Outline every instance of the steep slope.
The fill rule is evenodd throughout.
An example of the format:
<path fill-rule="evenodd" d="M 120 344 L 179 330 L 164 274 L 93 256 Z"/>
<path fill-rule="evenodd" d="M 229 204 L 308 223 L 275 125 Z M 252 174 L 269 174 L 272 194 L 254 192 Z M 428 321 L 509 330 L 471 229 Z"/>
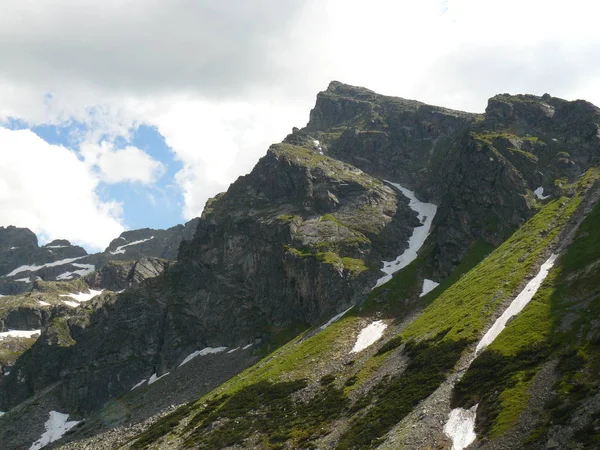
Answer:
<path fill-rule="evenodd" d="M 151 404 L 166 406 L 168 391 L 177 404 L 206 393 L 286 341 L 292 341 L 203 400 L 188 405 L 159 422 L 130 446 L 162 445 L 160 438 L 175 428 L 175 444 L 216 448 L 236 443 L 250 447 L 371 446 L 388 439 L 391 446 L 403 439 L 407 446 L 448 444 L 441 428 L 450 409 L 450 392 L 456 379 L 448 376 L 470 353 L 478 338 L 541 264 L 562 233 L 575 229 L 596 176 L 594 171 L 573 184 L 584 172 L 597 163 L 599 110 L 584 102 L 567 102 L 547 96 L 499 96 L 491 99 L 485 115 L 464 113 L 379 95 L 367 90 L 334 82 L 318 97 L 308 125 L 271 147 L 253 170 L 207 204 L 193 240 L 182 243 L 177 260 L 165 273 L 121 294 L 99 296 L 93 303 L 49 324 L 36 344 L 17 361 L 14 371 L 0 383 L 0 408 L 13 408 L 0 423 L 0 431 L 14 443 L 33 442 L 15 431 L 24 410 L 36 411 L 38 418 L 28 429 L 36 434 L 51 407 L 92 418 L 70 435 L 75 440 L 98 433 L 107 425 L 100 418 L 109 404 L 135 405 L 135 412 L 123 414 L 116 424 L 138 424 L 159 411 Z M 392 261 L 406 250 L 416 229 L 424 222 L 432 227 L 415 259 L 387 283 L 371 291 L 381 274 L 381 261 Z M 111 243 L 111 251 L 118 255 L 154 241 L 146 234 Z M 403 190 L 408 188 L 415 199 L 432 202 L 434 219 L 417 216 Z M 426 398 L 435 414 L 423 413 L 422 426 L 416 426 L 414 407 Z M 353 306 L 347 315 L 321 330 L 313 328 Z M 498 245 L 502 245 L 473 271 L 468 271 Z"/>
<path fill-rule="evenodd" d="M 382 337 L 363 350 L 355 352 L 357 339 L 396 306 L 380 300 L 386 285 L 372 292 L 369 300 L 362 308 L 354 309 L 323 330 L 316 329 L 301 336 L 205 397 L 183 406 L 160 420 L 124 448 L 162 448 L 167 441 L 170 448 L 222 448 L 235 445 L 251 448 L 369 448 L 383 442 L 385 448 L 443 448 L 448 445 L 442 429 L 450 410 L 450 393 L 458 372 L 454 371 L 467 361 L 479 338 L 524 286 L 529 274 L 533 273 L 552 251 L 560 252 L 600 195 L 598 174 L 593 172 L 580 181 L 573 198 L 562 197 L 551 202 L 481 263 L 462 276 L 458 276 L 421 298 L 422 313 L 416 318 L 396 314 L 396 319 L 382 319 L 386 327 Z M 408 299 L 416 300 L 418 290 L 394 300 L 405 305 Z M 579 229 L 579 236 L 588 234 L 590 215 Z M 477 385 L 470 392 L 492 393 L 488 386 Z M 501 361 L 485 374 L 501 373 Z M 389 283 L 399 282 L 404 272 L 410 272 L 410 265 Z M 501 334 L 499 339 L 508 334 L 519 317 Z M 583 244 L 575 240 L 566 253 Z M 476 264 L 477 256 L 468 265 Z M 527 306 L 523 316 L 532 309 Z"/>

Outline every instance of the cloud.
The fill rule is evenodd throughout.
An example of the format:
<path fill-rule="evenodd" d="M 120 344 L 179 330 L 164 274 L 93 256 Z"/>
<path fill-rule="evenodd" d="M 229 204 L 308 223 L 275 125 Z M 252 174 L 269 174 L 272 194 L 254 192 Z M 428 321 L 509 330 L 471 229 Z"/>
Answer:
<path fill-rule="evenodd" d="M 333 79 L 367 87 L 379 92 L 469 111 L 483 111 L 488 98 L 500 92 L 550 94 L 570 99 L 579 97 L 600 104 L 600 36 L 596 25 L 600 4 L 593 0 L 556 1 L 552 0 L 373 0 L 367 5 L 363 0 L 268 0 L 219 2 L 206 0 L 97 1 L 51 0 L 40 2 L 6 0 L 0 22 L 0 120 L 15 116 L 31 124 L 82 124 L 91 134 L 74 137 L 71 149 L 80 150 L 87 165 L 106 181 L 126 180 L 150 183 L 162 172 L 156 161 L 136 150 L 116 149 L 108 144 L 123 138 L 126 142 L 140 124 L 156 127 L 184 168 L 174 178 L 184 195 L 183 217 L 198 216 L 207 198 L 226 188 L 238 176 L 248 172 L 270 143 L 281 140 L 293 126 L 304 126 L 317 93 Z"/>
<path fill-rule="evenodd" d="M 278 56 L 293 44 L 286 39 L 285 31 L 299 14 L 305 2 L 298 0 L 265 0 L 220 2 L 212 0 L 170 0 L 132 1 L 52 0 L 36 3 L 19 0 L 8 0 L 3 3 L 3 13 L 0 19 L 0 54 L 4 67 L 10 66 L 10 76 L 29 84 L 63 85 L 65 82 L 118 90 L 128 93 L 145 94 L 173 90 L 202 90 L 205 95 L 218 96 L 238 95 L 240 91 L 254 84 L 270 85 L 279 75 Z M 243 70 L 244 80 L 239 77 Z"/>
<path fill-rule="evenodd" d="M 94 249 L 102 249 L 124 230 L 120 220 L 120 204 L 101 201 L 95 193 L 98 181 L 88 170 L 85 164 L 77 158 L 76 154 L 63 147 L 49 144 L 29 130 L 12 130 L 0 127 L 0 207 L 0 225 L 14 225 L 28 228 L 47 240 L 66 238 Z"/>
<path fill-rule="evenodd" d="M 83 157 L 85 162 L 90 168 L 98 170 L 101 180 L 106 183 L 111 184 L 125 182 L 138 182 L 144 184 L 152 184 L 164 171 L 164 166 L 145 152 L 134 146 L 127 146 L 121 149 L 114 149 L 114 142 L 106 141 L 102 141 L 98 144 L 94 143 L 92 138 L 92 142 L 85 142 L 79 145 L 80 152 Z"/>

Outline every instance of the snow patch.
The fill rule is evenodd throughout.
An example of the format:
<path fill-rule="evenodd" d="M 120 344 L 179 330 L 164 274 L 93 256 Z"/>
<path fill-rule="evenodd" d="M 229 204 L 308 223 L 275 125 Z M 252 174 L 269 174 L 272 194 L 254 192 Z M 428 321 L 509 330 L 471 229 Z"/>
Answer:
<path fill-rule="evenodd" d="M 483 337 L 477 345 L 475 353 L 477 355 L 493 342 L 495 339 L 505 327 L 510 318 L 517 315 L 531 300 L 547 276 L 555 261 L 558 255 L 552 254 L 549 258 L 540 268 L 538 273 L 525 287 L 511 303 L 509 306 L 497 320 Z"/>
<path fill-rule="evenodd" d="M 19 282 L 30 283 L 31 281 L 29 277 L 25 277 L 27 278 L 24 278 L 13 280 Z"/>
<path fill-rule="evenodd" d="M 426 279 L 424 279 L 423 284 L 422 291 L 419 297 L 423 297 L 424 296 L 430 292 L 438 286 L 440 284 L 432 280 Z"/>
<path fill-rule="evenodd" d="M 46 432 L 43 433 L 39 440 L 33 443 L 29 450 L 38 450 L 59 439 L 69 430 L 78 424 L 80 421 L 75 421 L 67 422 L 70 414 L 65 414 L 55 411 L 50 411 L 48 420 L 46 421 L 45 426 Z"/>
<path fill-rule="evenodd" d="M 19 267 L 15 269 L 11 272 L 4 276 L 6 277 L 11 277 L 21 272 L 28 271 L 34 272 L 46 267 L 53 267 L 68 264 L 83 258 L 86 256 L 80 256 L 82 257 L 69 258 L 53 262 L 40 265 L 24 265 Z"/>
<path fill-rule="evenodd" d="M 451 450 L 462 450 L 475 441 L 476 437 L 475 430 L 474 432 L 477 404 L 468 410 L 461 408 L 454 408 L 449 415 L 449 418 L 443 429 L 445 435 L 452 439 L 452 446 Z"/>
<path fill-rule="evenodd" d="M 2 340 L 7 337 L 26 338 L 30 338 L 34 335 L 37 334 L 41 334 L 41 330 L 37 329 L 39 330 L 8 330 L 10 331 L 0 333 L 0 340 Z"/>
<path fill-rule="evenodd" d="M 251 342 L 250 344 L 246 344 L 248 345 L 242 347 L 242 350 L 245 350 L 249 348 L 253 345 Z"/>
<path fill-rule="evenodd" d="M 543 200 L 550 197 L 550 195 L 543 195 L 544 191 L 544 188 L 541 186 L 534 190 L 534 194 L 536 195 L 538 199 Z"/>
<path fill-rule="evenodd" d="M 125 254 L 125 248 L 130 246 L 137 245 L 141 243 L 146 242 L 154 238 L 154 235 L 149 238 L 136 241 L 120 246 L 114 251 L 110 251 L 111 255 L 121 254 Z M 125 238 L 120 238 L 123 239 Z"/>
<path fill-rule="evenodd" d="M 70 297 L 77 301 L 78 302 L 83 302 L 91 300 L 94 297 L 102 293 L 104 289 L 98 290 L 89 289 L 89 293 L 84 293 L 80 292 L 76 294 L 75 293 L 65 294 L 60 295 L 60 297 Z M 67 302 L 66 300 L 65 303 Z"/>
<path fill-rule="evenodd" d="M 216 354 L 221 353 L 227 349 L 227 347 L 219 347 L 215 348 L 209 347 L 203 348 L 205 349 L 195 351 L 190 354 L 180 363 L 178 367 L 182 366 L 193 359 L 198 356 L 204 356 L 210 354 Z"/>
<path fill-rule="evenodd" d="M 49 305 L 51 304 L 44 301 L 40 300 L 38 301 L 40 305 L 45 306 L 51 306 Z"/>
<path fill-rule="evenodd" d="M 228 351 L 227 354 L 230 354 L 240 349 L 240 347 L 235 347 L 237 348 L 234 348 Z"/>
<path fill-rule="evenodd" d="M 73 263 L 73 266 L 81 268 L 79 270 L 71 271 L 73 272 L 68 271 L 56 277 L 56 280 L 67 280 L 72 279 L 75 275 L 84 276 L 94 271 L 95 269 L 95 265 L 89 264 Z"/>
<path fill-rule="evenodd" d="M 430 203 L 425 203 L 418 200 L 413 192 L 403 187 L 399 184 L 384 180 L 389 184 L 401 191 L 410 200 L 409 207 L 414 211 L 418 213 L 418 218 L 422 225 L 414 228 L 413 233 L 409 239 L 408 247 L 403 254 L 399 256 L 393 261 L 382 261 L 383 266 L 382 270 L 386 275 L 378 279 L 374 288 L 382 285 L 391 279 L 394 273 L 405 267 L 416 259 L 418 252 L 424 243 L 430 232 L 431 225 L 434 217 L 437 211 L 437 206 Z"/>
<path fill-rule="evenodd" d="M 137 388 L 141 386 L 145 383 L 146 383 L 146 381 L 148 380 L 144 379 L 142 380 L 138 383 L 133 386 L 130 390 L 131 391 L 132 391 Z"/>
<path fill-rule="evenodd" d="M 350 353 L 357 353 L 365 349 L 377 341 L 382 337 L 383 333 L 387 326 L 381 319 L 377 321 L 373 322 L 361 330 L 358 336 L 355 344 Z"/>
<path fill-rule="evenodd" d="M 74 272 L 70 272 L 68 271 L 66 272 L 61 274 L 56 277 L 56 279 L 57 281 L 62 280 L 69 280 L 73 278 L 74 276 Z"/>
<path fill-rule="evenodd" d="M 150 385 L 166 376 L 170 374 L 170 372 L 167 372 L 165 373 L 159 377 L 158 378 L 156 373 L 152 374 L 148 381 L 148 385 Z"/>
<path fill-rule="evenodd" d="M 338 320 L 343 317 L 346 313 L 352 309 L 354 305 L 353 305 L 349 307 L 349 308 L 333 317 L 327 322 L 319 328 L 321 331 L 325 329 Z"/>
<path fill-rule="evenodd" d="M 475 354 L 473 359 L 492 343 L 505 327 L 508 321 L 519 313 L 532 299 L 552 268 L 558 255 L 552 254 L 548 259 L 540 268 L 538 273 L 515 298 L 501 316 L 496 320 L 492 326 L 479 342 L 476 347 Z M 474 427 L 476 416 L 477 405 L 468 410 L 461 408 L 456 408 L 451 411 L 448 421 L 444 427 L 444 433 L 453 440 L 452 450 L 462 450 L 473 442 L 476 438 Z"/>
<path fill-rule="evenodd" d="M 317 148 L 320 154 L 323 154 L 322 148 L 319 140 L 313 140 L 313 145 L 314 143 L 315 148 Z"/>
<path fill-rule="evenodd" d="M 63 300 L 63 303 L 71 307 L 75 307 L 74 308 L 79 306 L 79 304 L 78 302 Z"/>
<path fill-rule="evenodd" d="M 62 248 L 66 248 L 69 246 L 63 245 L 49 245 L 45 246 L 45 248 L 54 249 Z"/>

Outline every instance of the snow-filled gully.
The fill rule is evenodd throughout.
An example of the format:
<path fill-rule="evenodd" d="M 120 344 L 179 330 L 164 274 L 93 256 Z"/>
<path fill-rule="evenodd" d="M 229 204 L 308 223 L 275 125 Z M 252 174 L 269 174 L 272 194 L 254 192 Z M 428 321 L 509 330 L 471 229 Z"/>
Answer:
<path fill-rule="evenodd" d="M 541 266 L 537 275 L 532 279 L 529 282 L 487 332 L 478 343 L 472 359 L 469 364 L 486 348 L 490 345 L 506 326 L 508 321 L 522 311 L 535 295 L 541 285 L 547 276 L 555 261 L 558 255 L 552 254 L 546 262 Z M 452 440 L 452 450 L 463 450 L 476 440 L 475 425 L 477 405 L 475 405 L 468 410 L 461 408 L 456 408 L 451 411 L 447 422 L 444 427 L 444 434 Z"/>
<path fill-rule="evenodd" d="M 422 225 L 414 228 L 413 233 L 409 239 L 408 247 L 402 254 L 392 261 L 382 261 L 383 265 L 382 271 L 386 274 L 378 280 L 374 288 L 379 287 L 391 279 L 394 273 L 405 267 L 416 259 L 418 252 L 424 243 L 430 232 L 432 222 L 437 210 L 437 206 L 431 203 L 426 203 L 419 201 L 416 197 L 414 192 L 407 189 L 396 183 L 384 180 L 389 184 L 397 189 L 410 200 L 409 207 L 418 214 L 418 218 Z"/>
<path fill-rule="evenodd" d="M 419 201 L 416 197 L 414 192 L 407 189 L 398 184 L 385 180 L 386 182 L 400 191 L 409 199 L 409 207 L 418 214 L 418 218 L 421 224 L 413 229 L 413 233 L 409 239 L 408 247 L 402 254 L 392 261 L 382 261 L 383 265 L 382 271 L 386 274 L 378 279 L 373 289 L 384 284 L 391 279 L 394 273 L 405 267 L 415 260 L 419 252 L 430 232 L 432 222 L 437 210 L 437 206 L 433 204 Z M 355 344 L 350 353 L 357 353 L 367 348 L 380 339 L 388 325 L 381 320 L 377 320 L 369 324 L 360 331 Z M 423 287 L 423 295 L 437 286 L 437 283 L 430 280 L 425 280 Z M 320 329 L 324 329 L 332 323 L 342 317 L 349 309 L 334 317 Z"/>

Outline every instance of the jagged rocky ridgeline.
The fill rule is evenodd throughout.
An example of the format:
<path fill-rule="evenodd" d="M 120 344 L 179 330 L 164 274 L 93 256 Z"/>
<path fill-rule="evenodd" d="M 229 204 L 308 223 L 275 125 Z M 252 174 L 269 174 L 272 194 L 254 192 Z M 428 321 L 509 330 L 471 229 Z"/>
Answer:
<path fill-rule="evenodd" d="M 113 240 L 104 252 L 88 255 L 85 249 L 77 245 L 73 245 L 67 240 L 56 240 L 39 247 L 36 235 L 28 229 L 11 226 L 7 227 L 0 227 L 0 295 L 11 295 L 30 291 L 34 281 L 61 281 L 77 279 L 103 267 L 110 261 L 121 260 L 133 261 L 148 257 L 175 260 L 180 242 L 192 238 L 197 226 L 197 218 L 183 225 L 179 225 L 165 230 L 142 229 L 123 232 L 119 237 Z"/>
<path fill-rule="evenodd" d="M 546 286 L 466 370 L 476 344 L 554 250 L 562 255 L 546 282 L 571 290 L 570 279 L 557 276 L 562 269 L 572 277 L 588 277 L 600 255 L 588 237 L 597 212 L 600 110 L 585 101 L 570 102 L 552 97 L 498 95 L 490 100 L 485 114 L 471 114 L 377 94 L 369 90 L 333 82 L 318 98 L 307 125 L 271 147 L 253 170 L 207 203 L 194 237 L 180 246 L 177 261 L 160 274 L 119 295 L 105 294 L 95 298 L 93 307 L 73 309 L 65 319 L 49 323 L 34 346 L 20 358 L 0 386 L 0 409 L 11 411 L 0 420 L 1 437 L 18 446 L 39 440 L 51 410 L 87 420 L 70 432 L 68 448 L 92 447 L 159 448 L 167 440 L 173 448 L 223 448 L 227 446 L 289 448 L 450 448 L 443 429 L 452 408 L 477 409 L 476 444 L 481 448 L 518 448 L 528 441 L 534 449 L 569 441 L 578 427 L 594 427 L 592 414 L 574 424 L 557 424 L 531 412 L 541 408 L 557 420 L 567 407 L 585 414 L 594 404 L 577 397 L 578 388 L 545 392 L 540 398 L 557 398 L 555 407 L 521 401 L 549 380 L 559 380 L 593 394 L 597 382 L 579 378 L 576 372 L 593 368 L 595 325 L 582 317 L 544 316 L 549 326 L 515 344 L 532 326 L 531 310 Z M 586 332 L 581 349 L 574 342 L 558 346 L 549 339 L 584 323 Z M 36 404 L 27 432 L 19 429 L 23 405 Z M 402 257 L 411 246 L 411 237 L 424 235 L 406 266 Z M 382 260 L 387 274 L 401 267 L 387 283 L 370 290 L 382 276 Z M 429 216 L 412 208 L 411 201 L 431 205 Z M 111 252 L 130 251 L 129 242 L 111 244 Z M 283 347 L 255 366 L 253 362 L 287 342 Z M 168 407 L 201 397 L 172 412 Z M 582 357 L 560 353 L 567 347 Z M 590 285 L 587 295 L 597 296 L 596 287 Z M 129 429 L 107 430 L 118 425 L 132 425 Z M 473 384 L 483 378 L 487 390 Z M 459 370 L 467 371 L 457 383 Z"/>

